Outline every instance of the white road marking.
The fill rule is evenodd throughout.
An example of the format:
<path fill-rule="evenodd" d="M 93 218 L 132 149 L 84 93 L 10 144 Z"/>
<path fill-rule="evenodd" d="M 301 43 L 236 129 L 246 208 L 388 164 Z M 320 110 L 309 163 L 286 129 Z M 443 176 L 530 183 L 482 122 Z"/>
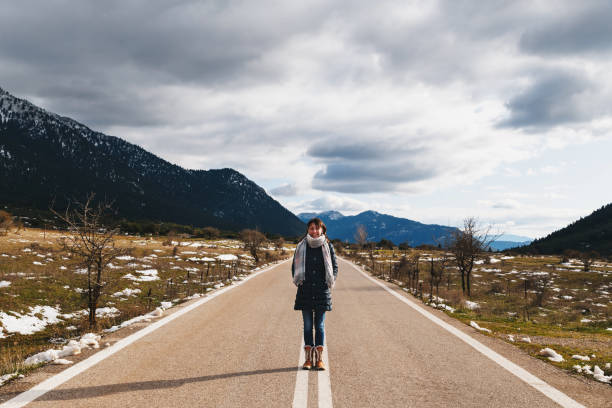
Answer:
<path fill-rule="evenodd" d="M 459 338 L 504 368 L 560 405 L 567 408 L 585 408 L 585 407 L 565 394 L 540 379 L 496 352 L 486 346 L 453 326 L 445 322 L 424 309 L 406 297 L 399 294 L 382 283 L 373 278 L 351 262 L 345 260 L 365 277 L 380 286 L 394 296 L 414 309 L 425 317 Z"/>
<path fill-rule="evenodd" d="M 332 396 L 330 380 L 330 366 L 328 356 L 327 340 L 325 340 L 324 348 L 323 353 L 323 360 L 326 365 L 326 370 L 320 371 L 318 373 L 318 408 L 333 408 L 332 400 Z"/>
<path fill-rule="evenodd" d="M 37 398 L 54 389 L 82 372 L 141 338 L 179 317 L 218 296 L 275 267 L 290 260 L 287 260 L 256 272 L 248 276 L 244 280 L 239 281 L 195 302 L 152 324 L 131 335 L 120 340 L 112 346 L 100 351 L 88 358 L 36 385 L 29 390 L 22 393 L 0 405 L 0 408 L 20 408 L 33 401 Z"/>
<path fill-rule="evenodd" d="M 308 375 L 309 371 L 301 368 L 305 362 L 305 358 L 304 341 L 302 338 L 301 349 L 298 364 L 294 394 L 294 397 L 292 407 L 295 408 L 306 408 L 308 400 Z"/>

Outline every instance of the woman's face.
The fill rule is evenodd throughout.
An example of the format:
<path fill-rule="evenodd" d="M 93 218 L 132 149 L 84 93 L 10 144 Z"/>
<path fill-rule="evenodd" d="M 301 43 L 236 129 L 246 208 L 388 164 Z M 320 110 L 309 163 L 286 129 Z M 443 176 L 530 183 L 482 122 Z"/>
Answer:
<path fill-rule="evenodd" d="M 318 226 L 314 223 L 311 223 L 308 227 L 308 234 L 313 238 L 318 238 L 322 233 L 322 227 Z"/>

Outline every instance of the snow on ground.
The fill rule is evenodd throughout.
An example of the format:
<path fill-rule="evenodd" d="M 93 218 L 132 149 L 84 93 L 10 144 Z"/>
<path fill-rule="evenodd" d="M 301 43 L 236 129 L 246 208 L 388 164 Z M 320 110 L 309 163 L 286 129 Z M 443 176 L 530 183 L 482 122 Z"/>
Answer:
<path fill-rule="evenodd" d="M 159 280 L 158 271 L 155 269 L 148 269 L 144 270 L 136 270 L 134 271 L 140 275 L 141 276 L 135 276 L 130 273 L 127 274 L 123 276 L 123 278 L 128 279 L 135 281 L 150 281 Z"/>
<path fill-rule="evenodd" d="M 109 333 L 114 332 L 120 329 L 141 321 L 150 322 L 151 318 L 158 317 L 163 315 L 163 311 L 166 307 L 165 306 L 171 307 L 172 306 L 171 302 L 162 302 L 162 307 L 158 307 L 153 311 L 144 315 L 141 315 L 125 321 L 118 325 L 115 325 L 108 329 L 103 330 Z"/>
<path fill-rule="evenodd" d="M 60 312 L 59 310 L 50 306 L 42 306 L 38 305 L 30 308 L 30 310 L 27 314 L 22 314 L 12 311 L 8 313 L 0 312 L 0 321 L 7 333 L 33 334 L 34 333 L 43 330 L 48 324 L 52 324 L 60 322 L 59 316 Z M 40 318 L 35 315 L 39 314 L 43 317 Z"/>
<path fill-rule="evenodd" d="M 125 256 L 119 256 L 115 259 L 121 260 L 130 261 L 134 259 L 134 257 L 127 255 L 123 255 Z"/>
<path fill-rule="evenodd" d="M 120 312 L 117 308 L 113 307 L 105 307 L 101 308 L 97 308 L 96 311 L 96 316 L 99 317 L 114 317 L 120 314 Z"/>
<path fill-rule="evenodd" d="M 480 331 L 483 331 L 488 333 L 492 333 L 493 332 L 489 329 L 481 327 L 475 322 L 474 321 L 470 321 L 470 326 Z"/>
<path fill-rule="evenodd" d="M 126 297 L 134 295 L 134 297 L 137 293 L 141 293 L 141 290 L 137 288 L 136 289 L 126 288 L 124 290 L 117 292 L 116 292 L 111 296 L 116 297 Z"/>
<path fill-rule="evenodd" d="M 192 257 L 187 259 L 190 261 L 195 262 L 201 261 L 199 262 L 214 262 L 215 260 L 215 259 L 207 257 L 198 258 L 196 257 Z"/>
<path fill-rule="evenodd" d="M 564 361 L 564 360 L 563 356 L 562 356 L 552 349 L 550 348 L 543 348 L 545 349 L 541 349 L 539 353 L 540 355 L 548 357 L 548 359 L 554 362 L 560 362 Z"/>
<path fill-rule="evenodd" d="M 79 341 L 72 340 L 60 350 L 51 349 L 36 354 L 27 358 L 24 363 L 26 365 L 33 365 L 46 362 L 54 362 L 58 364 L 71 364 L 72 362 L 62 358 L 72 355 L 76 355 L 81 353 L 82 348 L 88 347 L 99 348 L 99 342 L 102 336 L 92 333 L 87 333 L 81 337 Z"/>
<path fill-rule="evenodd" d="M 573 355 L 572 356 L 573 359 L 578 359 L 584 361 L 590 361 L 590 357 L 589 356 L 575 355 L 577 354 Z"/>
<path fill-rule="evenodd" d="M 15 373 L 5 374 L 7 375 L 0 376 L 0 386 L 4 385 L 2 384 L 12 379 L 17 377 L 19 378 L 23 378 L 24 376 L 25 375 L 21 375 L 16 372 Z"/>
<path fill-rule="evenodd" d="M 1 281 L 0 282 L 0 288 L 7 287 L 11 285 L 11 283 L 12 282 L 3 280 Z"/>
<path fill-rule="evenodd" d="M 468 309 L 473 310 L 477 309 L 480 307 L 478 303 L 472 301 L 466 300 L 464 301 L 465 305 Z"/>
<path fill-rule="evenodd" d="M 583 373 L 591 375 L 598 381 L 606 383 L 610 383 L 612 379 L 612 375 L 610 376 L 606 376 L 599 366 L 595 365 L 591 371 L 591 365 L 586 365 L 582 366 L 578 365 L 574 365 L 573 368 L 579 373 Z"/>
<path fill-rule="evenodd" d="M 219 260 L 224 261 L 231 261 L 238 260 L 238 258 L 236 255 L 230 254 L 222 254 L 215 257 Z"/>

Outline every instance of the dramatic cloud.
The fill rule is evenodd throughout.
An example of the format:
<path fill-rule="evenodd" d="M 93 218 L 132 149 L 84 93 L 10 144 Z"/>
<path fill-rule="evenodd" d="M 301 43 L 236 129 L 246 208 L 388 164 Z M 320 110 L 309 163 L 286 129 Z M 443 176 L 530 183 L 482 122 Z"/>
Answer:
<path fill-rule="evenodd" d="M 608 52 L 612 50 L 612 24 L 612 3 L 606 0 L 584 2 L 570 2 L 556 10 L 558 14 L 547 11 L 542 13 L 542 19 L 538 25 L 525 31 L 521 37 L 519 45 L 523 51 L 534 54 L 581 54 L 597 52 Z"/>
<path fill-rule="evenodd" d="M 612 135 L 610 62 L 612 5 L 606 1 L 538 3 L 527 1 L 379 0 L 373 8 L 371 1 L 278 1 L 264 5 L 257 1 L 221 2 L 214 0 L 76 2 L 35 0 L 26 2 L 6 2 L 0 14 L 0 86 L 51 111 L 74 118 L 95 129 L 129 140 L 172 162 L 188 168 L 234 168 L 255 180 L 293 209 L 311 206 L 313 210 L 374 207 L 407 214 L 408 202 L 426 196 L 419 204 L 430 209 L 438 200 L 429 195 L 444 190 L 452 202 L 462 188 L 492 177 L 512 177 L 513 183 L 529 172 L 528 168 L 516 169 L 517 164 L 575 144 L 585 145 Z M 555 174 L 538 171 L 528 178 L 542 180 Z M 335 202 L 320 201 L 333 194 Z M 435 217 L 445 217 L 442 208 Z"/>
<path fill-rule="evenodd" d="M 561 125 L 566 123 L 586 121 L 597 115 L 602 110 L 594 103 L 600 98 L 592 98 L 596 87 L 587 80 L 574 73 L 566 72 L 548 72 L 538 75 L 534 82 L 523 92 L 514 97 L 506 104 L 511 113 L 509 118 L 501 122 L 499 126 L 518 127 L 532 127 Z"/>

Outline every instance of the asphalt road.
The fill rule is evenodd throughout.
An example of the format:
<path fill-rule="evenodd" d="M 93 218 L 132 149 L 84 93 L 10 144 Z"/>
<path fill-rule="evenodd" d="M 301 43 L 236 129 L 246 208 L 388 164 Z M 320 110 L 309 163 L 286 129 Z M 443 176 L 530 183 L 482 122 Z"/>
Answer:
<path fill-rule="evenodd" d="M 298 370 L 302 340 L 300 312 L 293 311 L 295 288 L 291 282 L 290 262 L 284 262 L 190 311 L 124 348 L 27 405 L 31 407 L 252 407 L 423 407 L 554 407 L 560 405 L 471 346 L 396 298 L 345 261 L 339 260 L 339 276 L 333 295 L 334 310 L 326 315 L 328 370 L 322 373 Z M 585 406 L 609 406 L 612 396 L 609 385 L 592 385 L 528 356 L 502 341 L 484 336 L 438 311 L 426 310 L 499 353 Z"/>

